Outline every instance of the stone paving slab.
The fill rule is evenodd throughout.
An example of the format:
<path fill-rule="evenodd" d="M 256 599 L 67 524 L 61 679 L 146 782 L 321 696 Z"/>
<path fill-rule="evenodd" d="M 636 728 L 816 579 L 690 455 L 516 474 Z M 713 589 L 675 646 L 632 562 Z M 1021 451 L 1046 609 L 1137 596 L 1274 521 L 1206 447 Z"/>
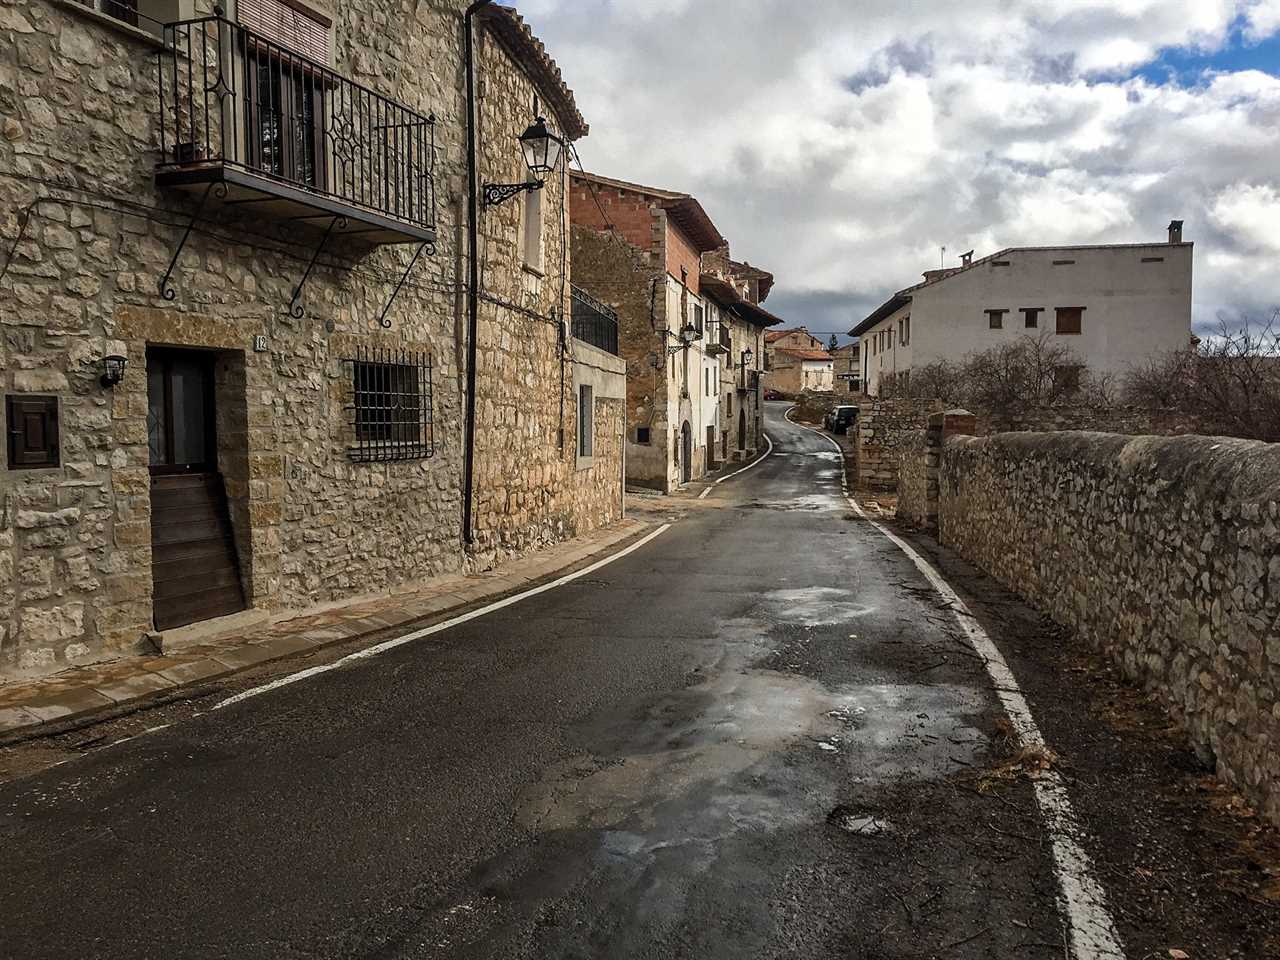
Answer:
<path fill-rule="evenodd" d="M 178 654 L 134 657 L 73 668 L 41 679 L 0 683 L 0 742 L 40 735 L 42 726 L 89 718 L 112 708 L 135 706 L 183 687 L 213 681 L 263 664 L 434 618 L 449 611 L 525 589 L 536 581 L 550 579 L 650 529 L 651 524 L 630 518 L 586 537 L 560 544 L 484 572 L 440 578 L 413 589 L 299 616 L 285 622 L 257 624 L 242 635 L 222 638 L 186 647 Z"/>

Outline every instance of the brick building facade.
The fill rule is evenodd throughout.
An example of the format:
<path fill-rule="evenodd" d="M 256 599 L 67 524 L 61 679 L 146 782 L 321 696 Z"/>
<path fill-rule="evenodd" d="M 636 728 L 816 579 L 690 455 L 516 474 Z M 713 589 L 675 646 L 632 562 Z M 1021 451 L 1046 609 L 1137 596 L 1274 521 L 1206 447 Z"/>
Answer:
<path fill-rule="evenodd" d="M 14 249 L 0 280 L 0 371 L 11 443 L 0 487 L 0 672 L 32 672 L 151 648 L 158 630 L 244 609 L 260 617 L 384 590 L 587 529 L 621 515 L 622 364 L 604 352 L 564 337 L 568 259 L 565 167 L 549 178 L 534 230 L 518 200 L 482 211 L 484 304 L 478 338 L 476 557 L 467 558 L 460 536 L 464 388 L 465 120 L 461 3 L 425 0 L 406 18 L 368 0 L 339 5 L 267 2 L 217 16 L 211 2 L 151 3 L 144 8 L 168 24 L 57 0 L 19 0 L 6 6 L 0 32 L 15 55 L 0 62 L 0 234 Z M 558 72 L 514 11 L 500 7 L 479 22 L 481 175 L 499 183 L 526 176 L 514 137 L 529 125 L 536 95 L 551 126 L 572 139 L 586 129 Z M 576 451 L 578 398 L 588 398 L 595 442 L 589 458 Z M 520 261 L 530 236 L 542 250 L 542 269 Z M 116 355 L 128 362 L 117 384 L 103 383 Z"/>
<path fill-rule="evenodd" d="M 668 492 L 713 466 L 719 434 L 719 392 L 706 381 L 719 370 L 719 359 L 708 351 L 706 308 L 700 285 L 703 255 L 725 247 L 725 242 L 699 203 L 691 196 L 589 174 L 573 173 L 571 203 L 575 283 L 619 313 L 620 351 L 627 364 L 626 452 L 627 482 Z"/>

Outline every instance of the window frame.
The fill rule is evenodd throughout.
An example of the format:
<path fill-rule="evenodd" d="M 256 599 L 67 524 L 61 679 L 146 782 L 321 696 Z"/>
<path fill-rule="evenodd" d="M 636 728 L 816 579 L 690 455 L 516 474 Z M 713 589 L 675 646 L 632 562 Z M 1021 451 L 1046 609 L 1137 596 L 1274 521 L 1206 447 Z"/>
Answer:
<path fill-rule="evenodd" d="M 6 467 L 11 471 L 60 469 L 61 465 L 60 438 L 60 403 L 57 395 L 35 394 L 6 394 L 4 412 L 7 439 L 6 448 Z M 40 406 L 39 415 L 44 417 L 44 460 L 23 461 L 24 452 L 20 452 L 20 445 L 26 437 L 26 413 L 19 415 L 17 408 L 23 406 Z"/>
<path fill-rule="evenodd" d="M 1061 336 L 1078 336 L 1083 334 L 1083 319 L 1087 308 L 1082 306 L 1073 306 L 1069 307 L 1055 307 L 1055 334 Z M 1075 329 L 1064 329 L 1064 317 L 1070 316 L 1074 313 L 1075 323 Z"/>
<path fill-rule="evenodd" d="M 523 268 L 540 276 L 544 276 L 545 264 L 543 242 L 544 214 L 542 199 L 546 188 L 525 191 L 520 217 L 520 257 Z M 527 179 L 531 183 L 536 180 L 531 173 Z"/>
<path fill-rule="evenodd" d="M 990 308 L 983 310 L 987 317 L 990 330 L 1004 330 L 1004 317 L 1009 312 L 1008 309 Z"/>
<path fill-rule="evenodd" d="M 589 466 L 594 459 L 594 390 L 590 384 L 579 384 L 577 391 L 577 462 L 579 467 Z"/>
<path fill-rule="evenodd" d="M 347 360 L 351 367 L 348 383 L 351 401 L 348 407 L 351 442 L 347 450 L 351 460 L 364 463 L 430 460 L 435 454 L 434 441 L 432 363 L 430 353 L 369 348 L 359 350 L 356 356 Z"/>
<path fill-rule="evenodd" d="M 1024 329 L 1039 329 L 1039 315 L 1043 313 L 1045 308 L 1041 307 L 1024 307 L 1019 309 L 1023 316 Z"/>

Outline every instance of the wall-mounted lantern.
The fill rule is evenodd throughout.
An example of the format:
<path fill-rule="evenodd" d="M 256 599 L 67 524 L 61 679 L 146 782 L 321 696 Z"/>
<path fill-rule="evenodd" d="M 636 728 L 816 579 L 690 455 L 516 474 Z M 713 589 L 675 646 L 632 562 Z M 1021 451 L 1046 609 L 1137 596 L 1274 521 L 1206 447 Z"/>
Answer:
<path fill-rule="evenodd" d="M 667 350 L 670 356 L 689 348 L 702 336 L 697 328 L 692 322 L 687 322 L 678 335 L 667 331 L 666 335 L 675 341 L 675 345 L 668 345 Z"/>
<path fill-rule="evenodd" d="M 744 368 L 749 366 L 754 357 L 753 351 L 749 348 L 748 348 L 742 352 L 742 365 Z"/>
<path fill-rule="evenodd" d="M 517 184 L 484 184 L 483 189 L 483 200 L 486 206 L 498 205 L 521 193 L 543 189 L 546 180 L 541 179 L 556 169 L 563 149 L 563 141 L 550 132 L 543 117 L 537 117 L 535 121 L 518 139 L 528 169 L 537 179 Z"/>
<path fill-rule="evenodd" d="M 99 380 L 104 388 L 111 388 L 120 383 L 123 379 L 128 360 L 122 355 L 109 355 L 102 358 L 104 371 Z"/>

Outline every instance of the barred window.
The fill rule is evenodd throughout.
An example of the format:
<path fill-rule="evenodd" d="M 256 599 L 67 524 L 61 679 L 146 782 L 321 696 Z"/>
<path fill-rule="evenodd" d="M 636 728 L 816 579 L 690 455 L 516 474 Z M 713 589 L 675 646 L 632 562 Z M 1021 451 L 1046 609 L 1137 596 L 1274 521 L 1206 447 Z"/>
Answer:
<path fill-rule="evenodd" d="M 424 459 L 433 456 L 431 359 L 429 355 L 406 351 L 362 350 L 352 361 L 352 416 L 355 444 L 350 451 L 352 459 L 362 462 L 374 462 Z"/>

